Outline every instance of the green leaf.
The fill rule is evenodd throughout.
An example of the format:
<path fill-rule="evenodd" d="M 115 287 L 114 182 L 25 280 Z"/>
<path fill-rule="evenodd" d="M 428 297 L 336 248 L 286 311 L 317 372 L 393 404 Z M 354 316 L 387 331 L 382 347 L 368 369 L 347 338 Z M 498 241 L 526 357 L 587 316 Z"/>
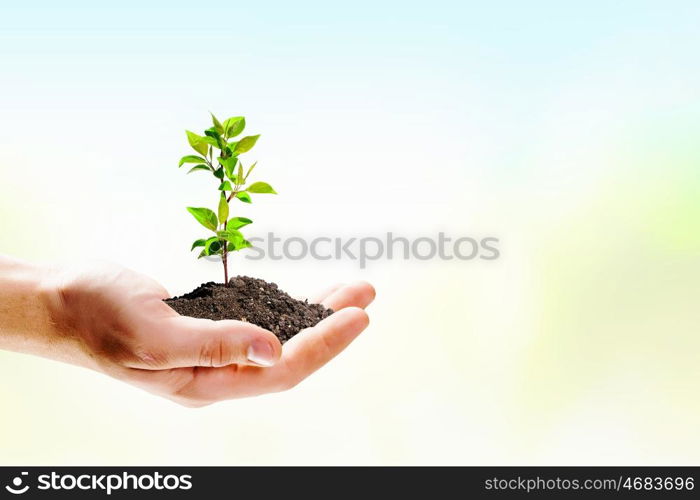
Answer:
<path fill-rule="evenodd" d="M 227 178 L 231 178 L 237 161 L 237 157 L 233 157 L 225 158 L 219 157 L 218 160 L 221 165 L 223 165 Z"/>
<path fill-rule="evenodd" d="M 215 213 L 208 208 L 196 207 L 187 207 L 187 209 L 195 218 L 201 224 L 209 230 L 216 231 L 217 226 L 217 217 Z"/>
<path fill-rule="evenodd" d="M 220 238 L 235 244 L 237 242 L 244 239 L 242 233 L 237 230 L 233 229 L 231 230 L 221 231 L 217 232 L 217 236 Z"/>
<path fill-rule="evenodd" d="M 188 171 L 187 174 L 194 172 L 192 171 L 203 170 L 209 171 L 211 170 L 208 165 L 202 164 L 195 166 Z"/>
<path fill-rule="evenodd" d="M 251 247 L 253 246 L 248 240 L 242 239 L 235 243 L 228 243 L 228 248 L 227 246 L 228 251 L 238 251 L 245 248 Z"/>
<path fill-rule="evenodd" d="M 218 179 L 223 180 L 224 176 L 224 168 L 222 167 L 220 167 L 214 171 L 214 174 Z"/>
<path fill-rule="evenodd" d="M 206 255 L 215 255 L 219 253 L 222 249 L 223 245 L 219 238 L 216 236 L 210 238 L 206 240 L 204 252 L 206 252 L 205 256 Z"/>
<path fill-rule="evenodd" d="M 240 228 L 252 223 L 253 222 L 251 219 L 243 217 L 232 217 L 228 222 L 226 226 L 227 231 L 240 229 Z"/>
<path fill-rule="evenodd" d="M 218 140 L 215 138 L 207 136 L 205 136 L 200 140 L 204 143 L 220 149 Z"/>
<path fill-rule="evenodd" d="M 237 198 L 246 203 L 252 203 L 252 200 L 248 193 L 243 191 L 236 194 L 236 198 Z"/>
<path fill-rule="evenodd" d="M 245 127 L 245 118 L 241 116 L 236 117 L 232 117 L 225 120 L 223 124 L 224 130 L 224 135 L 229 138 L 234 137 L 241 133 Z"/>
<path fill-rule="evenodd" d="M 207 143 L 204 141 L 204 137 L 198 135 L 190 131 L 186 131 L 187 136 L 190 146 L 203 156 L 206 156 L 208 149 Z"/>
<path fill-rule="evenodd" d="M 216 127 L 210 127 L 204 131 L 206 137 L 207 136 L 213 138 L 218 140 L 221 136 L 219 132 L 217 131 Z"/>
<path fill-rule="evenodd" d="M 194 241 L 192 245 L 191 250 L 193 250 L 198 247 L 202 247 L 205 246 L 206 240 L 204 239 L 199 239 L 195 241 Z"/>
<path fill-rule="evenodd" d="M 244 153 L 248 151 L 253 148 L 257 141 L 260 135 L 253 136 L 246 136 L 236 143 L 234 153 L 239 154 Z"/>
<path fill-rule="evenodd" d="M 205 159 L 199 156 L 193 155 L 186 155 L 188 156 L 184 156 L 180 159 L 178 167 L 181 167 L 183 164 L 188 163 L 206 163 Z"/>
<path fill-rule="evenodd" d="M 247 181 L 247 179 L 257 164 L 257 161 L 256 161 L 249 167 L 248 171 L 243 179 L 243 182 Z"/>
<path fill-rule="evenodd" d="M 225 195 L 222 191 L 221 195 L 218 208 L 218 217 L 220 224 L 224 224 L 228 218 L 229 212 L 229 206 Z"/>
<path fill-rule="evenodd" d="M 231 191 L 234 189 L 229 181 L 223 181 L 219 186 L 218 190 L 223 191 Z"/>
<path fill-rule="evenodd" d="M 242 180 L 244 179 L 243 174 L 243 170 L 242 163 L 239 162 L 237 176 L 240 181 L 241 185 L 244 181 Z"/>
<path fill-rule="evenodd" d="M 225 167 L 234 168 L 237 161 L 237 157 L 233 156 L 233 157 L 224 158 L 220 156 L 220 157 L 217 158 L 219 163 L 223 166 Z"/>
<path fill-rule="evenodd" d="M 255 182 L 246 188 L 247 191 L 251 193 L 258 193 L 277 194 L 275 190 L 268 183 L 262 182 Z"/>
<path fill-rule="evenodd" d="M 224 134 L 224 128 L 223 126 L 215 116 L 210 111 L 211 118 L 212 116 L 212 121 L 216 130 L 219 134 Z"/>
<path fill-rule="evenodd" d="M 215 141 L 214 145 L 219 149 L 223 150 L 227 145 L 223 138 L 222 138 L 220 134 L 215 127 L 211 127 L 205 131 L 205 136 Z"/>

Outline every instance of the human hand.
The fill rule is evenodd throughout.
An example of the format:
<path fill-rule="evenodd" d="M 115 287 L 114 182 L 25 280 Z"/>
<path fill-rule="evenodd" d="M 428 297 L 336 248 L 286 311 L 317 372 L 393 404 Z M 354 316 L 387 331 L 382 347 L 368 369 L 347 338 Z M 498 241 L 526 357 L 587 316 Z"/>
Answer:
<path fill-rule="evenodd" d="M 180 316 L 161 300 L 170 296 L 164 288 L 152 279 L 121 267 L 103 265 L 88 270 L 60 272 L 48 288 L 51 319 L 63 341 L 55 344 L 72 352 L 55 357 L 91 368 L 187 406 L 203 406 L 218 401 L 290 389 L 337 355 L 365 329 L 369 320 L 364 308 L 374 300 L 374 289 L 368 283 L 360 282 L 330 289 L 315 300 L 337 311 L 315 326 L 300 333 L 282 347 L 274 334 L 249 323 L 231 320 L 215 321 Z"/>

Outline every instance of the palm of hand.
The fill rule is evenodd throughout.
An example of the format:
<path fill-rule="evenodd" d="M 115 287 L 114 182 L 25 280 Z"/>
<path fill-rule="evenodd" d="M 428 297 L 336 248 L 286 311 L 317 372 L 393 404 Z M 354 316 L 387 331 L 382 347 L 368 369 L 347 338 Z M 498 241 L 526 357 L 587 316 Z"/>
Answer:
<path fill-rule="evenodd" d="M 325 364 L 351 343 L 368 324 L 368 316 L 363 309 L 374 300 L 374 288 L 365 282 L 333 287 L 314 299 L 318 302 L 337 311 L 314 327 L 305 330 L 286 343 L 283 349 L 273 333 L 248 323 L 230 320 L 214 321 L 180 316 L 161 300 L 170 296 L 168 292 L 154 280 L 124 268 L 102 266 L 63 277 L 57 299 L 61 313 L 56 315 L 67 335 L 73 338 L 83 364 L 129 383 L 187 406 L 202 406 L 217 401 L 286 390 L 294 386 Z M 250 356 L 251 348 L 266 352 L 274 366 L 257 366 Z"/>

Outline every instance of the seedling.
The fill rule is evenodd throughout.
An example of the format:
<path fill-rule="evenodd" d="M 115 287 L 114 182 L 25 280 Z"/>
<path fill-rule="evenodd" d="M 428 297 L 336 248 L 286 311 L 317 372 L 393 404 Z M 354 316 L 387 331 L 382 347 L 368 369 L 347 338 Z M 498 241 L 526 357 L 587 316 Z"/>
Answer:
<path fill-rule="evenodd" d="M 224 270 L 224 283 L 228 283 L 228 258 L 230 253 L 252 246 L 239 229 L 252 223 L 251 219 L 238 216 L 232 217 L 231 202 L 236 199 L 243 203 L 252 203 L 251 193 L 258 194 L 278 194 L 267 182 L 256 182 L 246 185 L 249 177 L 258 162 L 250 164 L 246 169 L 239 156 L 251 150 L 257 142 L 259 135 L 246 136 L 236 140 L 232 140 L 242 133 L 245 127 L 245 118 L 241 116 L 229 118 L 221 122 L 211 113 L 213 126 L 205 130 L 203 136 L 186 130 L 189 145 L 199 154 L 182 156 L 178 167 L 188 164 L 194 164 L 188 172 L 207 171 L 212 174 L 218 187 L 218 207 L 216 212 L 205 207 L 187 207 L 187 209 L 201 225 L 213 233 L 213 236 L 195 240 L 190 249 L 201 248 L 198 258 L 209 256 L 220 256 Z"/>
<path fill-rule="evenodd" d="M 164 300 L 170 307 L 181 315 L 212 320 L 230 320 L 245 321 L 271 331 L 284 343 L 302 330 L 313 326 L 334 312 L 320 304 L 314 304 L 292 298 L 273 283 L 245 276 L 238 276 L 229 280 L 228 266 L 229 254 L 252 246 L 241 232 L 242 228 L 254 222 L 246 217 L 234 215 L 230 205 L 236 199 L 243 203 L 252 203 L 251 194 L 276 193 L 270 185 L 264 182 L 249 183 L 249 178 L 257 163 L 253 163 L 245 167 L 239 156 L 252 149 L 260 135 L 247 136 L 236 139 L 245 129 L 245 118 L 233 117 L 221 122 L 212 114 L 213 126 L 204 131 L 204 136 L 186 130 L 189 145 L 198 153 L 180 158 L 179 167 L 186 165 L 190 166 L 189 172 L 208 171 L 214 176 L 217 188 L 218 206 L 216 212 L 205 207 L 186 207 L 199 223 L 212 233 L 208 237 L 196 240 L 192 245 L 192 250 L 199 249 L 199 257 L 214 256 L 222 259 L 224 270 L 224 284 L 205 282 L 188 294 Z"/>

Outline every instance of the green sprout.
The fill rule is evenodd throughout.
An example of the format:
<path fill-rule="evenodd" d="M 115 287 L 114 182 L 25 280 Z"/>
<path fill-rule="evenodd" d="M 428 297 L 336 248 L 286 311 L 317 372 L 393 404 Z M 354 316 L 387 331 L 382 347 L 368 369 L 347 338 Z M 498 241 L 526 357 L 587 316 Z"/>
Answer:
<path fill-rule="evenodd" d="M 219 195 L 217 212 L 201 207 L 186 207 L 200 224 L 212 232 L 213 236 L 196 240 L 192 245 L 191 250 L 202 247 L 198 258 L 209 256 L 220 256 L 224 267 L 224 283 L 228 283 L 228 253 L 253 246 L 239 230 L 254 221 L 244 217 L 231 217 L 230 202 L 235 199 L 245 203 L 252 203 L 250 193 L 260 193 L 277 194 L 270 184 L 263 182 L 255 182 L 245 186 L 257 162 L 251 164 L 245 169 L 239 156 L 253 148 L 260 135 L 246 136 L 238 140 L 230 140 L 241 134 L 245 127 L 245 118 L 241 116 L 232 117 L 221 122 L 211 113 L 213 126 L 204 131 L 202 136 L 186 130 L 188 143 L 199 155 L 186 155 L 180 159 L 179 167 L 188 164 L 195 164 L 188 173 L 199 171 L 209 171 L 216 179 Z"/>

